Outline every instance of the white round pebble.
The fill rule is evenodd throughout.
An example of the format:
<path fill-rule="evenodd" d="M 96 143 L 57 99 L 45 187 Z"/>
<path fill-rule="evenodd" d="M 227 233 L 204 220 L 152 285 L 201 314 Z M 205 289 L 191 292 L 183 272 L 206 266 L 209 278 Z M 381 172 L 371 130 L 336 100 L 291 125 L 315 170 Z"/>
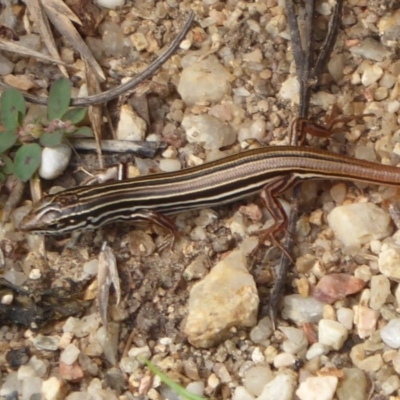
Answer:
<path fill-rule="evenodd" d="M 322 345 L 328 346 L 335 350 L 340 350 L 348 336 L 348 332 L 346 328 L 338 322 L 336 321 L 325 319 L 321 319 L 318 325 L 318 339 L 319 343 L 324 344 Z"/>
<path fill-rule="evenodd" d="M 400 320 L 398 317 L 397 319 L 393 319 L 389 321 L 387 325 L 380 330 L 380 335 L 384 343 L 392 348 L 396 349 L 400 349 Z"/>
<path fill-rule="evenodd" d="M 41 273 L 40 269 L 34 268 L 36 269 L 32 269 L 29 274 L 29 278 L 33 280 L 36 280 L 41 278 Z"/>
<path fill-rule="evenodd" d="M 60 176 L 64 172 L 68 165 L 71 157 L 72 151 L 71 147 L 66 144 L 62 144 L 54 147 L 45 147 L 42 152 L 41 159 L 41 164 L 39 170 L 39 174 L 41 178 L 48 179 L 54 179 Z"/>
<path fill-rule="evenodd" d="M 9 293 L 10 294 L 5 294 L 1 296 L 1 304 L 6 305 L 10 305 L 13 301 L 14 297 L 13 294 Z"/>
<path fill-rule="evenodd" d="M 244 375 L 244 385 L 246 389 L 251 395 L 258 396 L 262 393 L 264 387 L 268 383 L 274 378 L 273 374 L 268 364 L 264 364 L 249 368 Z"/>

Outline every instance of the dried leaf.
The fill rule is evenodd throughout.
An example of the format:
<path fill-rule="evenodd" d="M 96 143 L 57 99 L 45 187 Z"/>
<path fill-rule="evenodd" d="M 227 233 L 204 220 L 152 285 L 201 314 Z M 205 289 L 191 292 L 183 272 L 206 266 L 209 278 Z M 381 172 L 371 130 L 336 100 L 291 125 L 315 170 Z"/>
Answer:
<path fill-rule="evenodd" d="M 98 78 L 104 82 L 105 78 L 103 71 L 93 56 L 85 42 L 83 41 L 78 32 L 72 23 L 68 16 L 64 15 L 59 12 L 59 4 L 58 0 L 48 0 L 42 4 L 48 17 L 52 23 L 60 33 L 68 39 L 75 50 L 81 54 L 82 58 L 86 59 L 93 69 Z"/>
<path fill-rule="evenodd" d="M 44 15 L 42 10 L 42 6 L 39 0 L 31 0 L 26 3 L 29 11 L 38 28 L 40 32 L 41 37 L 47 48 L 49 52 L 53 57 L 53 58 L 61 60 L 58 52 L 56 44 L 49 25 L 48 19 Z M 64 66 L 58 65 L 60 70 L 64 76 L 68 77 L 68 74 Z"/>
<path fill-rule="evenodd" d="M 42 53 L 40 53 L 29 48 L 18 44 L 14 42 L 8 41 L 0 38 L 0 50 L 8 51 L 17 54 L 24 56 L 28 56 L 59 64 L 64 65 L 66 63 L 58 58 L 54 58 Z"/>
<path fill-rule="evenodd" d="M 121 295 L 118 272 L 116 263 L 116 259 L 111 248 L 104 241 L 99 258 L 98 283 L 99 291 L 97 296 L 103 326 L 107 329 L 108 323 L 108 318 L 107 314 L 108 310 L 109 293 L 109 289 L 111 285 L 114 287 L 117 297 L 117 304 L 119 304 Z"/>
<path fill-rule="evenodd" d="M 61 0 L 46 0 L 43 4 L 46 8 L 48 7 L 53 9 L 56 13 L 60 14 L 66 17 L 72 21 L 80 25 L 82 25 L 82 23 L 78 16 Z"/>

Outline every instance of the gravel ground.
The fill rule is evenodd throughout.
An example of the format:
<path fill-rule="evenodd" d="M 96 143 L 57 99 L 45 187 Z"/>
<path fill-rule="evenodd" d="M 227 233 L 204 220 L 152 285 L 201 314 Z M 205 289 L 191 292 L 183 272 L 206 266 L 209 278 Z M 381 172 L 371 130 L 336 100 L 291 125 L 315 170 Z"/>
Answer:
<path fill-rule="evenodd" d="M 82 315 L 53 322 L 38 330 L 3 324 L 0 330 L 1 398 L 42 399 L 178 399 L 177 395 L 151 374 L 139 359 L 145 356 L 177 382 L 205 398 L 244 400 L 263 399 L 350 400 L 400 398 L 400 349 L 399 279 L 400 239 L 389 214 L 396 189 L 357 184 L 325 181 L 305 183 L 302 187 L 301 214 L 296 228 L 295 265 L 288 279 L 281 316 L 274 331 L 266 308 L 281 253 L 269 243 L 254 257 L 248 256 L 257 243 L 251 233 L 272 224 L 256 198 L 220 208 L 179 214 L 175 221 L 181 232 L 173 250 L 157 251 L 167 234 L 157 227 L 120 225 L 82 234 L 72 249 L 64 248 L 60 239 L 47 239 L 45 257 L 41 238 L 14 231 L 14 223 L 30 206 L 29 201 L 15 211 L 10 222 L 0 231 L 1 247 L 5 257 L 3 277 L 18 285 L 26 285 L 34 291 L 58 287 L 67 288 L 61 295 L 69 311 L 80 310 Z M 168 146 L 153 160 L 138 160 L 136 172 L 172 171 L 201 164 L 254 146 L 288 144 L 289 124 L 297 116 L 298 86 L 283 1 L 133 1 L 116 10 L 101 9 L 105 16 L 98 30 L 86 23 L 98 36 L 85 41 L 109 77 L 103 87 L 113 87 L 122 78 L 139 72 L 169 44 L 182 26 L 189 10 L 195 12 L 195 24 L 177 52 L 149 82 L 140 86 L 140 100 L 111 103 L 109 120 L 115 124 L 117 138 L 164 142 Z M 341 28 L 331 61 L 311 99 L 310 118 L 323 124 L 335 105 L 343 116 L 370 113 L 375 115 L 349 123 L 348 129 L 336 132 L 330 140 L 311 140 L 312 145 L 356 157 L 391 165 L 399 165 L 400 10 L 396 1 L 352 0 L 345 2 Z M 117 304 L 114 290 L 109 299 L 108 335 L 102 321 L 96 296 L 104 291 L 96 283 L 101 247 L 106 240 L 116 257 L 121 288 L 121 302 Z M 7 55 L 9 68 L 1 72 L 6 82 L 32 82 L 32 90 L 43 92 L 58 73 L 52 66 Z M 72 80 L 79 89 L 83 65 L 66 42 L 58 37 L 63 59 L 73 64 Z M 315 23 L 317 40 L 322 41 L 334 2 L 318 2 Z M 70 171 L 56 184 L 65 187 L 77 184 L 79 179 Z M 30 36 L 20 40 L 42 47 L 35 25 Z M 80 8 L 82 18 L 89 9 L 95 17 L 101 14 L 87 5 Z M 290 193 L 282 198 L 283 207 L 290 209 Z M 10 302 L 7 290 L 3 290 L 2 303 Z M 147 101 L 143 111 L 134 106 Z M 70 284 L 68 278 L 86 285 Z"/>

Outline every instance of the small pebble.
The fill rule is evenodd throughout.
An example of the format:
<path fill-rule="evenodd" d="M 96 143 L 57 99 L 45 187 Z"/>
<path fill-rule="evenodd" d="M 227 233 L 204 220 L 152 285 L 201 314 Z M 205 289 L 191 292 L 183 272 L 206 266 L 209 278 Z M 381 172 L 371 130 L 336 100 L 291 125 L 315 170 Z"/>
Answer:
<path fill-rule="evenodd" d="M 69 389 L 67 384 L 57 377 L 54 376 L 44 381 L 43 380 L 41 391 L 42 389 L 43 400 L 58 400 L 66 397 L 68 393 Z"/>
<path fill-rule="evenodd" d="M 316 286 L 312 296 L 319 301 L 330 304 L 332 304 L 337 301 L 344 298 L 349 295 L 360 292 L 365 286 L 365 282 L 351 275 L 342 273 L 335 273 L 323 276 Z"/>
<path fill-rule="evenodd" d="M 296 380 L 292 374 L 280 373 L 271 381 L 264 387 L 263 391 L 257 400 L 269 400 L 273 399 L 286 400 L 293 400 L 294 391 L 296 384 Z"/>
<path fill-rule="evenodd" d="M 369 379 L 364 372 L 357 368 L 343 368 L 344 377 L 340 380 L 337 388 L 336 393 L 338 400 L 365 400 L 368 396 L 368 391 L 370 383 Z M 354 390 L 355 387 L 358 390 Z"/>
<path fill-rule="evenodd" d="M 400 250 L 397 246 L 393 246 L 388 244 L 383 244 L 380 252 L 378 258 L 378 263 L 379 271 L 384 275 L 391 280 L 400 281 L 400 268 L 398 268 L 400 261 Z"/>
<path fill-rule="evenodd" d="M 370 286 L 371 290 L 370 301 L 370 307 L 374 310 L 379 310 L 385 303 L 387 298 L 390 294 L 390 281 L 386 276 L 382 275 L 376 275 L 371 278 Z"/>
<path fill-rule="evenodd" d="M 346 329 L 350 331 L 352 329 L 353 325 L 354 314 L 353 310 L 348 308 L 340 307 L 337 311 L 336 313 L 338 322 L 340 322 Z"/>
<path fill-rule="evenodd" d="M 282 327 L 278 329 L 280 329 L 285 335 L 287 339 L 282 343 L 282 350 L 285 352 L 297 355 L 303 353 L 307 349 L 308 345 L 307 337 L 302 329 L 291 327 Z"/>
<path fill-rule="evenodd" d="M 396 375 L 392 375 L 388 377 L 385 382 L 382 383 L 382 389 L 384 393 L 384 394 L 388 396 L 392 394 L 400 388 L 400 378 Z"/>
<path fill-rule="evenodd" d="M 303 322 L 316 323 L 322 318 L 324 304 L 311 297 L 305 298 L 299 295 L 295 294 L 294 295 L 284 296 L 284 306 L 282 311 L 282 315 L 284 319 L 289 319 L 296 323 L 299 327 Z"/>
<path fill-rule="evenodd" d="M 315 343 L 311 345 L 307 351 L 306 355 L 306 359 L 309 360 L 311 360 L 322 355 L 328 354 L 330 348 L 320 343 Z"/>
<path fill-rule="evenodd" d="M 338 382 L 338 378 L 334 376 L 319 376 L 315 377 L 308 377 L 305 381 L 301 382 L 299 387 L 296 391 L 296 395 L 298 396 L 300 400 L 332 400 L 334 396 Z"/>
<path fill-rule="evenodd" d="M 262 344 L 271 336 L 273 332 L 272 325 L 271 321 L 269 317 L 263 317 L 258 323 L 250 332 L 250 339 L 256 344 Z"/>
<path fill-rule="evenodd" d="M 278 95 L 280 97 L 284 100 L 292 100 L 292 101 L 296 98 L 298 98 L 299 91 L 300 89 L 299 82 L 297 78 L 293 76 L 294 77 L 289 77 L 287 80 L 282 83 Z"/>
<path fill-rule="evenodd" d="M 161 159 L 159 162 L 159 166 L 161 170 L 162 171 L 167 172 L 171 172 L 178 171 L 183 167 L 178 159 Z"/>
<path fill-rule="evenodd" d="M 246 389 L 251 395 L 256 396 L 261 395 L 262 391 L 266 384 L 272 380 L 274 376 L 268 364 L 263 364 L 265 365 L 260 365 L 252 367 L 247 370 L 244 375 L 244 385 Z"/>
<path fill-rule="evenodd" d="M 365 86 L 369 86 L 375 82 L 377 82 L 383 75 L 383 71 L 381 67 L 377 65 L 373 65 L 367 66 L 364 71 L 361 78 L 361 83 Z"/>
<path fill-rule="evenodd" d="M 346 328 L 338 322 L 333 320 L 321 319 L 318 325 L 318 339 L 319 343 L 324 344 L 322 345 L 328 346 L 335 350 L 340 350 L 348 336 L 348 332 Z"/>
<path fill-rule="evenodd" d="M 237 386 L 235 389 L 234 394 L 233 392 L 232 400 L 255 400 L 255 397 L 250 394 L 243 386 Z"/>
<path fill-rule="evenodd" d="M 195 284 L 191 290 L 188 305 L 188 314 L 184 331 L 190 343 L 196 347 L 207 348 L 214 346 L 227 336 L 232 326 L 238 327 L 247 327 L 256 325 L 259 300 L 253 276 L 248 271 L 246 253 L 241 248 L 234 251 L 212 268 L 210 273 L 200 282 Z M 222 297 L 218 289 L 223 285 L 225 294 Z"/>
<path fill-rule="evenodd" d="M 62 144 L 54 147 L 45 147 L 42 152 L 41 159 L 41 163 L 39 169 L 39 174 L 41 178 L 48 179 L 54 179 L 60 176 L 64 172 L 68 165 L 72 154 L 72 150 L 70 145 L 66 144 Z"/>
<path fill-rule="evenodd" d="M 103 7 L 111 9 L 115 9 L 119 7 L 121 7 L 125 4 L 125 0 L 95 0 L 96 3 L 101 7 Z"/>
<path fill-rule="evenodd" d="M 64 363 L 68 365 L 72 365 L 77 359 L 80 353 L 80 351 L 75 345 L 71 343 L 64 350 L 61 354 L 60 356 L 60 360 Z"/>
<path fill-rule="evenodd" d="M 397 319 L 393 319 L 386 324 L 380 331 L 380 335 L 384 343 L 392 348 L 396 349 L 400 349 L 400 320 L 398 317 Z"/>
<path fill-rule="evenodd" d="M 279 353 L 275 358 L 273 363 L 274 367 L 278 369 L 284 367 L 291 367 L 295 364 L 296 358 L 293 354 L 283 352 L 285 353 Z"/>
<path fill-rule="evenodd" d="M 374 39 L 370 38 L 366 38 L 358 45 L 350 48 L 350 52 L 354 55 L 362 57 L 369 60 L 378 61 L 382 61 L 389 53 L 383 45 Z"/>
<path fill-rule="evenodd" d="M 58 349 L 59 342 L 60 338 L 55 336 L 46 336 L 39 334 L 34 338 L 33 343 L 36 349 L 41 350 L 53 351 L 57 351 Z"/>
<path fill-rule="evenodd" d="M 228 146 L 232 144 L 236 141 L 236 134 L 230 125 L 221 121 L 217 118 L 206 114 L 201 115 L 186 115 L 182 121 L 182 126 L 185 130 L 187 139 L 189 143 L 199 143 L 206 149 L 219 149 L 222 147 Z"/>
<path fill-rule="evenodd" d="M 140 141 L 144 140 L 147 128 L 146 122 L 141 118 L 137 114 L 129 104 L 123 104 L 120 109 L 120 117 L 117 128 L 116 133 L 117 139 L 119 140 Z"/>
<path fill-rule="evenodd" d="M 390 235 L 392 231 L 391 225 L 390 216 L 380 208 L 374 204 L 370 203 L 354 203 L 334 208 L 328 216 L 329 227 L 334 231 L 336 237 L 343 242 L 345 246 L 360 246 L 374 239 L 381 239 Z"/>
<path fill-rule="evenodd" d="M 364 306 L 358 305 L 353 308 L 355 314 L 354 318 L 354 322 L 357 328 L 357 333 L 360 338 L 366 338 L 371 336 L 375 332 L 376 328 L 377 321 L 379 317 L 379 312 Z"/>
<path fill-rule="evenodd" d="M 194 394 L 198 396 L 203 396 L 204 392 L 205 386 L 204 382 L 200 381 L 196 382 L 192 382 L 187 385 L 186 388 L 187 391 Z"/>
<path fill-rule="evenodd" d="M 230 78 L 230 73 L 223 67 L 215 56 L 211 56 L 198 62 L 196 62 L 184 68 L 181 74 L 177 89 L 183 100 L 189 106 L 199 103 L 207 102 L 216 103 L 221 101 L 225 95 L 230 93 L 231 89 Z"/>

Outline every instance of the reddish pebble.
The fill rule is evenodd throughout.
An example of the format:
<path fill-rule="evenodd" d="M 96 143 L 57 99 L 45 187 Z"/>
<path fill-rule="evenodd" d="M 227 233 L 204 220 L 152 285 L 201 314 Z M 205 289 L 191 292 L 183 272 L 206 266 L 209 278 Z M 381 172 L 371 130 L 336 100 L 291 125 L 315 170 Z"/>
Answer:
<path fill-rule="evenodd" d="M 338 300 L 342 299 L 349 295 L 356 293 L 362 290 L 365 286 L 365 282 L 353 276 L 348 274 L 335 273 L 324 276 L 318 283 L 313 292 L 313 296 L 315 299 L 325 303 L 331 304 Z"/>
<path fill-rule="evenodd" d="M 76 382 L 81 380 L 84 376 L 83 370 L 81 369 L 80 365 L 76 362 L 70 365 L 66 364 L 61 361 L 59 363 L 59 373 L 61 378 L 67 381 L 69 381 Z"/>

